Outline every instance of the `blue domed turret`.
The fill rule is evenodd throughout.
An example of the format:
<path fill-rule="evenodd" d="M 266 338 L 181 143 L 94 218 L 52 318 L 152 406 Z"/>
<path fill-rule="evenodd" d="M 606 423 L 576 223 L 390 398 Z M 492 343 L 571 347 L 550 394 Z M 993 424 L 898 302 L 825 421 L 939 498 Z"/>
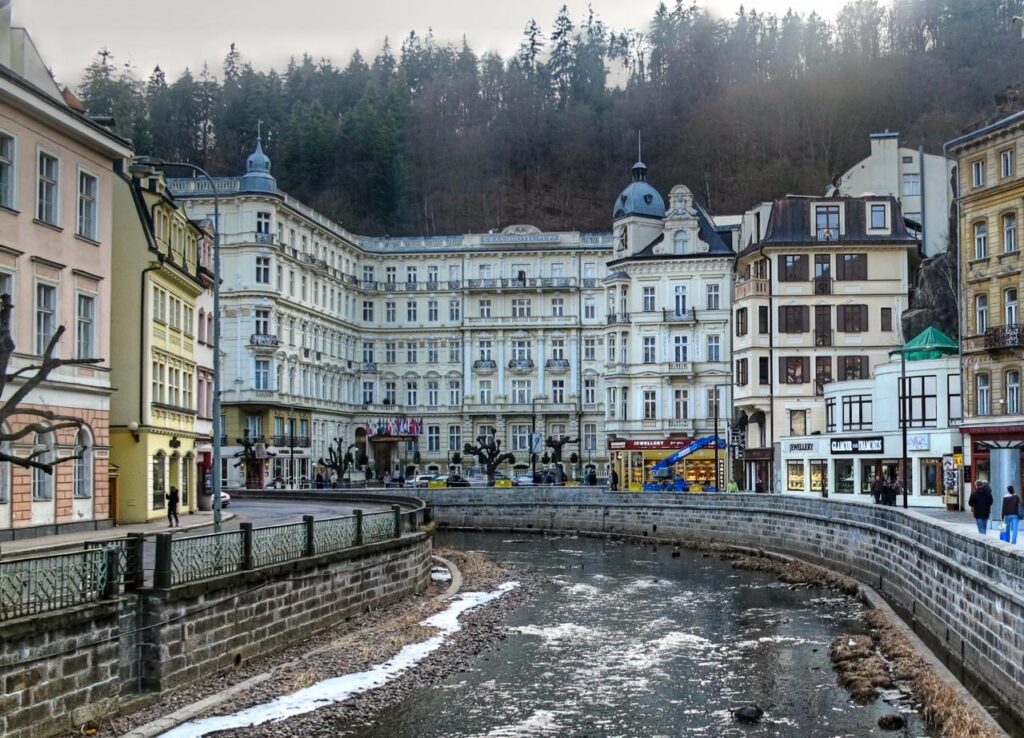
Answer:
<path fill-rule="evenodd" d="M 613 210 L 613 220 L 635 215 L 656 218 L 664 218 L 666 211 L 665 202 L 657 190 L 646 181 L 647 166 L 639 159 L 632 168 L 633 182 L 623 190 L 616 200 Z"/>
<path fill-rule="evenodd" d="M 261 142 L 261 136 L 258 134 L 255 151 L 247 158 L 246 174 L 240 178 L 240 191 L 267 192 L 276 192 L 276 179 L 270 174 L 271 166 L 271 160 L 263 152 Z"/>

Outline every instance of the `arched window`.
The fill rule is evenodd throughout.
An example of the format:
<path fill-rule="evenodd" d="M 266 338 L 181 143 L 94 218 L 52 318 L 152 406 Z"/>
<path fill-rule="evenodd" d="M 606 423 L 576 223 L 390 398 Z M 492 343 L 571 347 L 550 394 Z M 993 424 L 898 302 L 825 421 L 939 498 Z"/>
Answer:
<path fill-rule="evenodd" d="M 81 457 L 74 460 L 73 475 L 73 493 L 75 498 L 91 498 L 93 493 L 94 468 L 93 461 L 93 442 L 90 432 L 84 427 L 79 429 L 76 438 L 76 452 Z"/>
<path fill-rule="evenodd" d="M 679 255 L 690 253 L 690 244 L 689 233 L 686 229 L 681 229 L 676 231 L 673 237 L 674 245 L 674 254 Z"/>
<path fill-rule="evenodd" d="M 42 501 L 53 499 L 53 473 L 40 468 L 33 468 L 32 477 L 32 492 L 33 500 Z M 53 445 L 52 434 L 46 433 L 37 433 L 34 437 L 34 446 L 31 452 L 35 455 L 34 460 L 43 464 L 51 462 L 53 458 Z"/>

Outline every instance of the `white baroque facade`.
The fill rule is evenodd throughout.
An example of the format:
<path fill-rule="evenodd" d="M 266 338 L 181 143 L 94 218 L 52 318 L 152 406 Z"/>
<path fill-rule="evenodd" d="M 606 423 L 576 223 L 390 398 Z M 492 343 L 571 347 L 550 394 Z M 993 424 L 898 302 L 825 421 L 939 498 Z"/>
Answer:
<path fill-rule="evenodd" d="M 607 312 L 605 382 L 606 429 L 614 467 L 623 485 L 636 488 L 652 481 L 652 465 L 695 440 L 717 435 L 724 443 L 731 411 L 730 320 L 734 251 L 686 187 L 678 184 L 671 191 L 667 210 L 659 193 L 646 181 L 646 167 L 639 161 L 633 168 L 634 182 L 620 195 L 613 213 L 616 249 L 609 259 L 605 299 Z M 724 485 L 728 477 L 727 452 L 714 453 L 713 447 L 697 452 L 669 472 L 674 477 L 700 486 Z"/>
<path fill-rule="evenodd" d="M 611 254 L 612 234 L 544 233 L 530 226 L 512 226 L 499 233 L 419 238 L 369 238 L 357 236 L 278 190 L 267 159 L 258 144 L 243 177 L 218 178 L 222 272 L 223 413 L 225 424 L 223 478 L 229 487 L 243 483 L 234 458 L 244 433 L 265 443 L 264 483 L 312 479 L 335 438 L 366 453 L 376 477 L 418 467 L 419 471 L 447 470 L 452 452 L 482 434 L 496 435 L 523 466 L 529 463 L 530 432 L 582 439 L 566 447 L 566 465 L 574 474 L 591 462 L 603 474 L 607 466 L 603 372 L 605 365 L 605 263 Z M 184 179 L 169 183 L 194 218 L 213 218 L 213 201 L 204 180 Z M 581 457 L 577 465 L 568 464 L 568 454 L 577 450 Z"/>

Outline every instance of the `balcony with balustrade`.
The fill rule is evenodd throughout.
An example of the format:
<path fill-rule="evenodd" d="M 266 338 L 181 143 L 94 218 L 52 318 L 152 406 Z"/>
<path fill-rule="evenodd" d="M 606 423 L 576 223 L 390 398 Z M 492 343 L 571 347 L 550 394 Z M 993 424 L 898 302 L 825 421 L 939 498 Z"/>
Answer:
<path fill-rule="evenodd" d="M 570 360 L 563 358 L 554 358 L 546 360 L 545 364 L 545 368 L 553 373 L 566 373 L 570 368 Z"/>
<path fill-rule="evenodd" d="M 280 435 L 274 434 L 270 440 L 272 446 L 283 448 L 309 448 L 311 445 L 311 439 L 307 436 L 292 435 L 286 434 Z"/>
<path fill-rule="evenodd" d="M 670 323 L 693 323 L 697 322 L 697 313 L 696 308 L 692 308 L 682 310 L 668 309 L 663 309 L 662 314 L 663 322 Z"/>
<path fill-rule="evenodd" d="M 535 362 L 529 358 L 514 358 L 508 361 L 507 368 L 516 373 L 528 373 L 535 369 Z"/>
<path fill-rule="evenodd" d="M 630 315 L 627 311 L 622 313 L 612 313 L 607 315 L 607 325 L 625 324 L 629 324 L 631 321 Z"/>
<path fill-rule="evenodd" d="M 737 281 L 735 287 L 735 300 L 739 300 L 750 297 L 768 297 L 771 291 L 770 280 L 763 278 L 748 278 Z"/>
<path fill-rule="evenodd" d="M 264 349 L 270 351 L 276 350 L 280 345 L 280 340 L 276 335 L 264 333 L 254 333 L 250 335 L 249 345 L 257 350 Z"/>
<path fill-rule="evenodd" d="M 486 375 L 492 374 L 497 368 L 497 362 L 492 359 L 478 359 L 474 361 L 472 366 L 474 371 L 479 374 Z"/>

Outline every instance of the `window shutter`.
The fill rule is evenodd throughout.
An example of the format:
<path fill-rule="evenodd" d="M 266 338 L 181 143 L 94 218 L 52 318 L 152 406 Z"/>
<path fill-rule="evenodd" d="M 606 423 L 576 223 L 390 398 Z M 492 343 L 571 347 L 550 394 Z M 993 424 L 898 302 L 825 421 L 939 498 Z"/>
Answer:
<path fill-rule="evenodd" d="M 841 332 L 846 332 L 846 317 L 845 310 L 846 306 L 842 305 L 837 307 L 837 330 Z"/>
<path fill-rule="evenodd" d="M 789 379 L 786 370 L 786 357 L 779 357 L 779 384 L 785 384 L 789 383 Z"/>
<path fill-rule="evenodd" d="M 778 324 L 780 328 L 780 332 L 786 333 L 789 332 L 789 327 L 786 318 L 786 307 L 780 305 L 778 308 Z"/>
<path fill-rule="evenodd" d="M 864 379 L 869 378 L 868 356 L 860 356 L 860 368 L 861 378 Z"/>
<path fill-rule="evenodd" d="M 869 329 L 869 311 L 868 306 L 865 304 L 859 306 L 861 321 L 861 330 L 866 333 Z"/>
<path fill-rule="evenodd" d="M 838 254 L 836 258 L 836 276 L 837 280 L 845 280 L 845 260 L 843 254 Z"/>
<path fill-rule="evenodd" d="M 800 274 L 799 275 L 800 280 L 805 281 L 809 279 L 808 259 L 807 255 L 801 255 L 798 260 L 799 270 Z"/>
<path fill-rule="evenodd" d="M 810 381 L 810 357 L 804 356 L 806 357 L 801 357 L 802 367 L 802 378 L 804 384 Z"/>
<path fill-rule="evenodd" d="M 801 320 L 801 332 L 808 332 L 810 328 L 810 313 L 809 306 L 800 306 Z"/>

